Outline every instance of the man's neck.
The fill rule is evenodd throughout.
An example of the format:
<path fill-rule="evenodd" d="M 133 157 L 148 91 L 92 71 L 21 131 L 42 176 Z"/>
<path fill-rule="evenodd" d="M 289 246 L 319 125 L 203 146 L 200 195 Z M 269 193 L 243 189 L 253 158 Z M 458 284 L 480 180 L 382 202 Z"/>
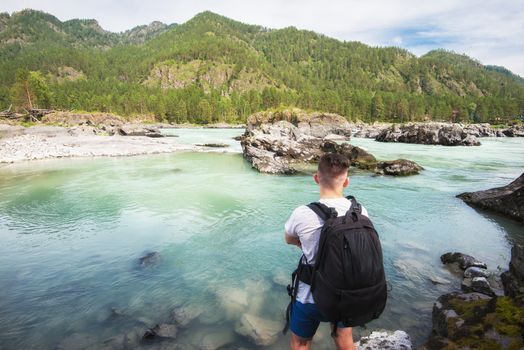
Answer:
<path fill-rule="evenodd" d="M 336 190 L 328 188 L 322 188 L 321 186 L 320 191 L 320 198 L 323 199 L 341 198 L 344 197 L 343 193 L 343 189 L 336 189 Z"/>

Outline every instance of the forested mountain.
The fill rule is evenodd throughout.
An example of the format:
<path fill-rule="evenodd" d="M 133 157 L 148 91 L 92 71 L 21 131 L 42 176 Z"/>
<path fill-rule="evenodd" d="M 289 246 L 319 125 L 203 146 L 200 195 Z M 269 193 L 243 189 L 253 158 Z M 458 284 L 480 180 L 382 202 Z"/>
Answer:
<path fill-rule="evenodd" d="M 202 123 L 221 121 L 238 122 L 255 111 L 284 105 L 339 113 L 352 120 L 378 121 L 399 121 L 433 119 L 490 121 L 516 118 L 524 114 L 524 83 L 522 78 L 501 67 L 483 65 L 469 57 L 442 50 L 432 51 L 419 58 L 403 49 L 391 47 L 383 48 L 371 47 L 358 42 L 344 42 L 315 33 L 290 27 L 278 30 L 238 22 L 210 12 L 203 12 L 181 25 L 167 25 L 157 22 L 121 33 L 113 33 L 103 30 L 95 20 L 73 20 L 62 22 L 51 15 L 30 9 L 11 14 L 0 14 L 0 110 L 12 105 L 18 109 L 36 107 L 109 111 L 125 115 L 140 114 L 155 114 L 161 119 Z"/>

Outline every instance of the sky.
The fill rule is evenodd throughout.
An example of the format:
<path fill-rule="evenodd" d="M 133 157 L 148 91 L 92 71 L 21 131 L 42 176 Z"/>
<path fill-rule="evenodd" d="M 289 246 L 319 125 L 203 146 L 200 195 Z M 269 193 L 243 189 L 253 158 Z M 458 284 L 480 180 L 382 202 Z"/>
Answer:
<path fill-rule="evenodd" d="M 74 18 L 95 18 L 104 29 L 117 32 L 157 20 L 166 23 L 183 23 L 202 11 L 209 10 L 244 23 L 261 25 L 270 28 L 282 28 L 290 26 L 315 31 L 341 40 L 362 42 L 372 46 L 396 46 L 404 48 L 419 56 L 433 49 L 442 48 L 465 54 L 478 60 L 484 64 L 504 66 L 524 78 L 524 0 L 332 0 L 194 0 L 190 1 L 168 0 L 88 0 L 1 0 L 0 12 L 12 12 L 27 8 L 37 9 L 50 13 L 63 21 Z"/>

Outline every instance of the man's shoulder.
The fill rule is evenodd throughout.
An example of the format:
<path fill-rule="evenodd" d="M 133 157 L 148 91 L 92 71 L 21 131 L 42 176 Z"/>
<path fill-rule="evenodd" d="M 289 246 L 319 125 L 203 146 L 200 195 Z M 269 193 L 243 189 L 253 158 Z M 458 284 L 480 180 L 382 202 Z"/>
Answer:
<path fill-rule="evenodd" d="M 293 216 L 301 216 L 314 214 L 314 212 L 306 205 L 300 205 L 293 210 L 292 215 Z"/>

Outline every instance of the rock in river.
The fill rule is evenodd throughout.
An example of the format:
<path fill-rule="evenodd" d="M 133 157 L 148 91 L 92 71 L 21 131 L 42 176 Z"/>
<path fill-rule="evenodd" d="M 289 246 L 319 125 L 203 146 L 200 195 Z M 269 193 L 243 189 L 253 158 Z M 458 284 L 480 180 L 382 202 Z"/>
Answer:
<path fill-rule="evenodd" d="M 514 219 L 524 223 L 524 172 L 521 176 L 509 184 L 505 186 L 482 191 L 472 192 L 466 192 L 456 196 L 470 205 L 478 208 L 492 210 L 506 215 Z"/>
<path fill-rule="evenodd" d="M 314 112 L 309 114 L 297 109 L 275 112 L 269 111 L 257 113 L 249 117 L 247 127 L 241 141 L 244 157 L 260 172 L 275 174 L 294 174 L 305 164 L 311 164 L 317 162 L 323 154 L 330 152 L 342 154 L 348 157 L 352 166 L 367 170 L 378 171 L 387 175 L 405 175 L 418 173 L 421 168 L 413 162 L 402 160 L 393 161 L 389 163 L 379 163 L 374 156 L 363 149 L 346 143 L 339 143 L 333 140 L 335 134 L 348 140 L 351 133 L 351 125 L 341 116 L 334 114 Z"/>
<path fill-rule="evenodd" d="M 383 161 L 378 163 L 375 172 L 378 174 L 383 175 L 406 176 L 418 174 L 423 168 L 415 162 L 409 160 L 403 159 L 399 159 L 391 161 Z"/>

